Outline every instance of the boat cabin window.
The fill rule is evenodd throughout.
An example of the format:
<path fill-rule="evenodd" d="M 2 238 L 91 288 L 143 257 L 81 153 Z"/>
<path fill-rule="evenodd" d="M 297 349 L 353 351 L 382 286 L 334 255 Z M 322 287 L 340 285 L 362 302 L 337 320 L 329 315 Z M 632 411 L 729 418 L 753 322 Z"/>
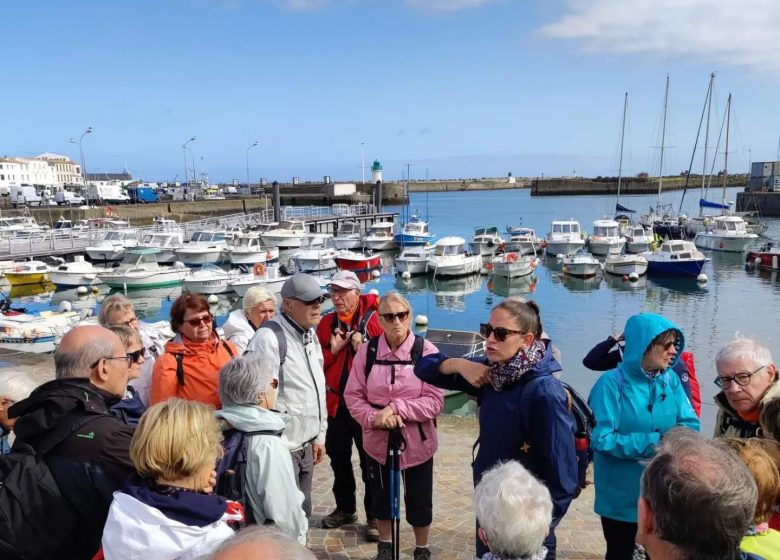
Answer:
<path fill-rule="evenodd" d="M 465 252 L 465 247 L 462 243 L 458 245 L 437 245 L 435 248 L 435 256 L 448 256 L 461 254 Z"/>
<path fill-rule="evenodd" d="M 226 241 L 226 234 L 222 233 L 214 233 L 211 238 L 211 241 L 214 242 L 222 241 Z"/>
<path fill-rule="evenodd" d="M 666 243 L 663 243 L 661 247 L 661 251 L 666 252 L 671 252 L 672 249 L 671 248 L 670 244 Z"/>
<path fill-rule="evenodd" d="M 571 224 L 571 232 L 574 233 L 579 233 L 579 225 L 577 224 Z"/>
<path fill-rule="evenodd" d="M 672 244 L 670 250 L 673 252 L 679 252 L 685 250 L 685 248 L 683 244 L 679 243 L 680 244 Z"/>
<path fill-rule="evenodd" d="M 617 226 L 594 226 L 594 235 L 608 237 L 618 237 Z"/>
<path fill-rule="evenodd" d="M 155 254 L 151 253 L 138 253 L 128 252 L 125 256 L 123 263 L 126 264 L 136 265 L 151 264 L 157 264 Z"/>
<path fill-rule="evenodd" d="M 689 259 L 692 257 L 691 253 L 687 252 L 683 252 L 679 253 L 679 258 L 682 259 Z"/>
<path fill-rule="evenodd" d="M 565 233 L 570 233 L 571 231 L 571 225 L 569 224 L 563 224 L 562 227 L 562 232 Z"/>
<path fill-rule="evenodd" d="M 560 233 L 563 231 L 562 228 L 562 224 L 556 224 L 558 223 L 554 224 L 553 225 L 552 232 L 555 233 Z"/>

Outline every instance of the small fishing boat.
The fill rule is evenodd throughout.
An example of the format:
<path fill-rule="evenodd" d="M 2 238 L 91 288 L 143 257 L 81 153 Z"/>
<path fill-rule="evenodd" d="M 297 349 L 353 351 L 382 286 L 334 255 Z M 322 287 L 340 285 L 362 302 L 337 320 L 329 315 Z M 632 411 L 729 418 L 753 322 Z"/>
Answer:
<path fill-rule="evenodd" d="M 253 270 L 254 274 L 240 277 L 229 281 L 229 285 L 239 296 L 243 297 L 250 288 L 254 286 L 264 286 L 271 294 L 276 294 L 280 293 L 282 286 L 287 278 L 279 274 L 279 269 L 277 265 L 270 265 L 256 264 Z"/>
<path fill-rule="evenodd" d="M 425 246 L 404 248 L 400 254 L 395 260 L 396 273 L 401 274 L 408 272 L 411 276 L 425 274 L 428 272 L 428 262 L 434 251 L 434 245 L 427 245 Z"/>
<path fill-rule="evenodd" d="M 334 237 L 334 244 L 336 249 L 358 249 L 363 247 L 362 234 L 360 224 L 357 223 L 351 220 L 347 220 L 340 224 Z"/>
<path fill-rule="evenodd" d="M 560 254 L 567 255 L 574 254 L 585 246 L 585 234 L 581 231 L 579 222 L 572 220 L 566 220 L 560 221 L 556 220 L 552 222 L 551 229 L 546 238 L 546 250 L 549 255 L 556 256 Z"/>
<path fill-rule="evenodd" d="M 494 226 L 478 227 L 474 228 L 474 235 L 469 245 L 470 252 L 483 256 L 493 256 L 499 249 L 503 248 L 504 241 L 498 231 L 498 228 Z"/>
<path fill-rule="evenodd" d="M 223 261 L 223 252 L 226 247 L 228 239 L 227 232 L 220 230 L 200 230 L 193 233 L 192 237 L 188 243 L 174 250 L 176 260 L 188 266 L 201 266 L 208 263 L 215 264 Z"/>
<path fill-rule="evenodd" d="M 257 263 L 265 263 L 278 260 L 279 256 L 279 247 L 263 246 L 260 234 L 256 233 L 250 233 L 248 234 L 240 234 L 224 249 L 224 253 L 228 258 L 231 264 L 238 265 L 253 265 Z"/>
<path fill-rule="evenodd" d="M 123 230 L 104 230 L 100 238 L 95 245 L 89 246 L 85 249 L 86 254 L 91 260 L 104 262 L 121 260 L 124 256 L 126 249 L 138 246 L 137 229 L 125 229 Z"/>
<path fill-rule="evenodd" d="M 173 263 L 176 259 L 175 251 L 184 246 L 183 233 L 179 230 L 173 230 L 171 231 L 158 231 L 145 233 L 136 247 L 139 248 L 155 248 L 160 250 L 156 254 L 157 262 L 161 264 L 168 264 Z"/>
<path fill-rule="evenodd" d="M 513 227 L 507 226 L 507 232 L 510 236 L 508 241 L 506 241 L 504 249 L 507 252 L 518 253 L 522 255 L 535 254 L 540 248 L 544 248 L 545 244 L 544 240 L 537 237 L 534 229 L 526 227 Z"/>
<path fill-rule="evenodd" d="M 335 261 L 338 268 L 342 270 L 363 271 L 374 269 L 380 267 L 381 260 L 379 255 L 368 252 L 359 252 L 347 250 L 341 250 L 336 253 Z"/>
<path fill-rule="evenodd" d="M 703 249 L 724 251 L 727 252 L 744 252 L 748 244 L 754 241 L 758 236 L 755 234 L 747 232 L 745 223 L 741 216 L 727 215 L 713 217 L 712 225 L 708 227 L 706 231 L 697 232 L 694 242 L 696 246 Z"/>
<path fill-rule="evenodd" d="M 182 283 L 184 290 L 191 293 L 206 295 L 228 293 L 234 291 L 232 286 L 228 285 L 230 281 L 246 277 L 248 273 L 237 270 L 228 271 L 211 264 L 207 264 L 185 277 Z M 255 275 L 249 272 L 248 276 L 252 277 Z"/>
<path fill-rule="evenodd" d="M 85 261 L 83 255 L 74 255 L 74 262 L 64 262 L 50 269 L 49 278 L 57 287 L 68 287 L 89 286 L 101 283 L 98 274 L 102 272 L 108 272 L 108 269 L 94 267 L 92 263 Z"/>
<path fill-rule="evenodd" d="M 276 228 L 261 232 L 261 238 L 264 245 L 276 247 L 280 249 L 291 249 L 300 248 L 302 241 L 308 232 L 305 222 L 301 220 L 282 220 Z"/>
<path fill-rule="evenodd" d="M 366 235 L 363 236 L 362 240 L 364 248 L 374 251 L 394 250 L 397 246 L 394 236 L 395 224 L 392 222 L 382 221 L 384 222 L 377 222 L 371 225 Z"/>
<path fill-rule="evenodd" d="M 43 311 L 38 314 L 27 313 L 24 309 L 15 310 L 10 307 L 10 301 L 0 302 L 0 348 L 24 352 L 45 353 L 54 352 L 56 340 L 79 322 L 81 318 L 79 313 L 72 311 Z"/>
<path fill-rule="evenodd" d="M 442 238 L 436 242 L 433 254 L 428 259 L 428 272 L 432 272 L 435 277 L 448 277 L 465 276 L 479 273 L 482 266 L 482 257 L 478 254 L 466 253 L 465 238 L 452 236 Z"/>
<path fill-rule="evenodd" d="M 619 225 L 617 221 L 611 220 L 597 220 L 593 222 L 593 233 L 589 238 L 589 246 L 590 252 L 594 255 L 605 255 L 620 254 L 623 250 L 626 240 L 619 233 L 618 229 Z"/>
<path fill-rule="evenodd" d="M 412 246 L 420 246 L 432 242 L 436 236 L 428 230 L 428 223 L 417 216 L 413 216 L 403 227 L 401 232 L 395 235 L 394 239 L 397 245 L 401 247 Z"/>
<path fill-rule="evenodd" d="M 601 273 L 602 268 L 601 262 L 588 252 L 583 249 L 581 249 L 572 255 L 565 255 L 561 260 L 562 266 L 561 270 L 563 274 L 580 278 L 591 278 Z"/>
<path fill-rule="evenodd" d="M 642 254 L 648 259 L 648 274 L 654 274 L 672 276 L 690 276 L 697 277 L 701 272 L 708 259 L 697 249 L 693 242 L 680 240 L 665 241 L 656 251 Z"/>
<path fill-rule="evenodd" d="M 34 260 L 15 262 L 13 269 L 5 272 L 4 276 L 12 286 L 17 286 L 21 285 L 46 283 L 50 280 L 49 276 L 50 268 L 46 263 Z"/>
<path fill-rule="evenodd" d="M 309 234 L 301 240 L 300 249 L 293 254 L 292 259 L 298 272 L 313 272 L 329 270 L 336 268 L 336 251 L 333 242 L 333 237 L 328 234 Z"/>
<path fill-rule="evenodd" d="M 491 259 L 492 274 L 499 277 L 514 278 L 526 276 L 532 274 L 537 268 L 539 261 L 535 254 L 531 255 L 524 255 L 514 252 L 496 256 Z"/>
<path fill-rule="evenodd" d="M 757 248 L 748 252 L 746 258 L 746 263 L 749 267 L 754 266 L 775 270 L 780 269 L 780 246 L 777 242 L 769 241 Z"/>
<path fill-rule="evenodd" d="M 175 285 L 180 284 L 190 272 L 184 264 L 177 262 L 171 267 L 161 267 L 156 260 L 156 254 L 160 249 L 148 248 L 140 249 L 136 248 L 127 250 L 125 257 L 121 264 L 108 272 L 99 274 L 99 278 L 109 287 L 124 289 L 149 288 Z"/>
<path fill-rule="evenodd" d="M 632 274 L 642 276 L 647 273 L 648 265 L 647 258 L 641 255 L 631 254 L 620 254 L 616 255 L 610 255 L 606 257 L 604 268 L 606 273 L 619 276 L 629 276 Z"/>
<path fill-rule="evenodd" d="M 640 224 L 627 224 L 623 231 L 626 241 L 626 252 L 634 254 L 641 253 L 649 251 L 651 246 L 654 241 L 652 230 Z"/>
<path fill-rule="evenodd" d="M 484 355 L 485 345 L 485 339 L 477 332 L 443 329 L 432 329 L 427 330 L 424 334 L 425 338 L 436 346 L 439 351 L 450 357 L 460 357 L 465 358 L 480 357 Z M 449 413 L 457 412 L 473 414 L 476 409 L 476 402 L 470 401 L 467 394 L 460 391 L 444 390 L 444 412 Z M 470 407 L 464 406 L 470 403 L 474 403 Z M 471 407 L 473 410 L 464 410 Z"/>

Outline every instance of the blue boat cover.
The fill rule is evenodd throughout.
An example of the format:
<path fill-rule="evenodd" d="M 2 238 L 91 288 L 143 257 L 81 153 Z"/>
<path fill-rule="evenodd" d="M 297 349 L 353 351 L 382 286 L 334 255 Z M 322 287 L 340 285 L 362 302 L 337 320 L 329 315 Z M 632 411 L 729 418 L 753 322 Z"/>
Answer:
<path fill-rule="evenodd" d="M 708 201 L 704 199 L 700 199 L 699 204 L 701 208 L 727 209 L 728 209 L 730 205 L 725 205 L 718 203 Z"/>
<path fill-rule="evenodd" d="M 616 212 L 633 213 L 635 213 L 635 211 L 627 208 L 619 204 L 616 204 Z"/>

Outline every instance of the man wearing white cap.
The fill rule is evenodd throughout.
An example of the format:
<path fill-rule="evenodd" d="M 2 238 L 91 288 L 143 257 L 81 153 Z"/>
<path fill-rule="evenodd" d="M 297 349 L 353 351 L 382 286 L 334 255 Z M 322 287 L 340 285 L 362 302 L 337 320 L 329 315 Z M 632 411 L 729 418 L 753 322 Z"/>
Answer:
<path fill-rule="evenodd" d="M 355 355 L 364 341 L 382 334 L 377 315 L 378 296 L 372 294 L 360 295 L 361 283 L 353 271 L 339 271 L 330 279 L 329 288 L 335 311 L 324 316 L 317 328 L 317 336 L 323 349 L 328 417 L 328 425 L 325 443 L 334 477 L 333 489 L 336 505 L 336 509 L 322 519 L 322 525 L 330 529 L 357 522 L 356 485 L 351 459 L 353 440 L 358 451 L 362 477 L 365 484 L 364 507 L 366 515 L 366 539 L 377 540 L 378 534 L 375 517 L 372 512 L 372 498 L 369 484 L 366 458 L 363 448 L 361 427 L 352 417 L 342 397 L 352 366 Z"/>
<path fill-rule="evenodd" d="M 247 346 L 246 353 L 256 353 L 263 361 L 268 360 L 279 368 L 278 391 L 276 405 L 277 411 L 290 416 L 282 437 L 290 450 L 298 485 L 305 497 L 303 508 L 308 518 L 311 514 L 311 495 L 313 475 L 313 466 L 321 462 L 325 455 L 325 435 L 327 427 L 327 412 L 325 402 L 325 385 L 322 349 L 313 329 L 321 320 L 321 305 L 327 297 L 314 277 L 306 274 L 295 274 L 286 280 L 281 289 L 282 303 L 280 314 L 267 321 L 257 330 Z"/>

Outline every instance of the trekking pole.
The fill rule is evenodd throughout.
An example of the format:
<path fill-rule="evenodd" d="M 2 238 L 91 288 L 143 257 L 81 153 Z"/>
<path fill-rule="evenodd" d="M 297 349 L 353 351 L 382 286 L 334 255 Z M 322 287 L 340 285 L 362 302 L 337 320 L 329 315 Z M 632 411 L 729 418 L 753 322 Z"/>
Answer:
<path fill-rule="evenodd" d="M 388 441 L 390 468 L 389 476 L 390 482 L 390 499 L 391 540 L 393 559 L 399 560 L 400 556 L 400 497 L 401 485 L 400 452 L 405 448 L 406 443 L 400 428 L 394 428 L 389 432 Z"/>

